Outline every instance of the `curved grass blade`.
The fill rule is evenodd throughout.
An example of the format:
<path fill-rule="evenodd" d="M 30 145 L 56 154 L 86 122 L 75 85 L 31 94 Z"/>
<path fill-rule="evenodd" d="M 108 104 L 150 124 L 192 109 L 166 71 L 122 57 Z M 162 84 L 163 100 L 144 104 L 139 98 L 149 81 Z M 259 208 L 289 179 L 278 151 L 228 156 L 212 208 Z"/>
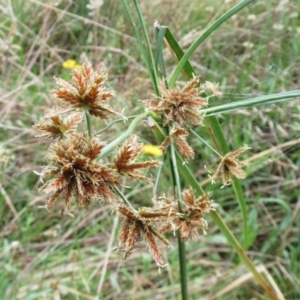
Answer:
<path fill-rule="evenodd" d="M 184 55 L 184 53 L 171 32 L 169 29 L 167 29 L 165 35 L 165 42 L 170 51 L 174 58 L 176 62 L 179 62 L 180 60 Z M 193 68 L 188 60 L 187 60 L 183 66 L 182 70 L 181 70 L 183 75 L 186 80 L 188 80 L 191 78 L 189 74 L 194 74 L 194 72 Z"/>
<path fill-rule="evenodd" d="M 155 29 L 156 44 L 155 53 L 155 63 L 156 69 L 161 71 L 161 74 L 164 81 L 166 87 L 168 87 L 168 84 L 166 78 L 167 77 L 166 72 L 164 60 L 163 55 L 163 44 L 164 38 L 167 28 L 166 26 L 163 26 L 157 23 L 156 21 L 154 25 Z"/>
<path fill-rule="evenodd" d="M 256 0 L 243 0 L 228 11 L 219 18 L 211 25 L 205 30 L 201 36 L 197 38 L 182 57 L 179 62 L 170 80 L 169 84 L 171 88 L 175 85 L 177 79 L 181 71 L 191 56 L 201 43 L 209 36 L 219 27 L 231 17 L 248 5 Z"/>

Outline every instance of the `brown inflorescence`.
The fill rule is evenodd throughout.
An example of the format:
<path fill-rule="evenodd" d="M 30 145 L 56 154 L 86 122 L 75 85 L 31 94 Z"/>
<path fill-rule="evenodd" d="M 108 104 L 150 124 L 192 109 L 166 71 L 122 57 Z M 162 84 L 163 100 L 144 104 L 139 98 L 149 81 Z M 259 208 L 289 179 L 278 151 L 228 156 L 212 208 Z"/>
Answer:
<path fill-rule="evenodd" d="M 210 199 L 211 194 L 207 193 L 199 197 L 195 197 L 192 187 L 183 191 L 182 196 L 182 204 L 180 209 L 173 204 L 172 208 L 169 212 L 169 217 L 159 231 L 162 233 L 166 231 L 172 229 L 174 232 L 179 229 L 180 236 L 183 241 L 185 241 L 189 238 L 196 240 L 199 234 L 197 230 L 201 229 L 205 235 L 208 227 L 206 222 L 203 217 L 210 212 L 213 208 L 213 203 Z M 162 207 L 166 205 L 170 207 L 170 200 L 164 200 L 163 204 L 159 204 L 159 200 L 156 204 Z"/>
<path fill-rule="evenodd" d="M 87 63 L 82 65 L 82 70 L 72 69 L 72 79 L 70 83 L 60 78 L 57 79 L 57 87 L 52 92 L 55 98 L 63 103 L 68 105 L 73 108 L 79 109 L 88 110 L 91 115 L 98 117 L 104 120 L 109 119 L 109 114 L 119 114 L 104 102 L 114 97 L 114 92 L 106 88 L 104 84 L 107 78 L 107 74 L 105 70 L 95 71 L 92 68 L 90 64 Z"/>
<path fill-rule="evenodd" d="M 163 142 L 161 146 L 159 147 L 163 150 L 165 150 L 171 143 L 175 144 L 178 150 L 178 151 L 184 160 L 188 160 L 193 159 L 195 154 L 193 148 L 187 143 L 186 139 L 188 135 L 188 133 L 185 129 L 180 127 L 176 124 L 171 130 L 169 134 Z"/>
<path fill-rule="evenodd" d="M 202 121 L 204 114 L 199 110 L 207 106 L 207 100 L 199 96 L 203 91 L 202 87 L 198 87 L 200 82 L 199 77 L 195 77 L 195 78 L 186 83 L 186 84 L 181 90 L 178 86 L 172 89 L 167 89 L 163 82 L 162 82 L 160 86 L 161 90 L 161 96 L 153 100 L 146 100 L 142 101 L 146 106 L 158 114 L 162 114 L 163 118 L 163 124 L 164 126 L 172 122 L 177 123 L 181 125 L 187 124 L 198 125 L 202 124 Z"/>
<path fill-rule="evenodd" d="M 96 157 L 100 154 L 104 144 L 99 142 L 95 137 L 91 139 L 84 135 L 77 134 L 61 140 L 51 145 L 45 158 L 48 164 L 44 168 L 42 172 L 42 177 L 51 176 L 51 178 L 40 188 L 44 191 L 51 194 L 48 204 L 49 207 L 57 200 L 59 195 L 63 195 L 65 199 L 62 214 L 70 209 L 72 203 L 74 202 L 75 206 L 87 207 L 93 199 L 105 199 L 112 200 L 114 196 L 112 186 L 119 183 L 118 174 L 112 169 L 105 165 L 95 161 Z"/>
<path fill-rule="evenodd" d="M 213 181 L 220 179 L 222 180 L 223 186 L 228 185 L 230 184 L 232 179 L 231 174 L 240 179 L 244 179 L 246 177 L 246 173 L 245 172 L 242 168 L 247 165 L 245 163 L 237 159 L 238 156 L 247 150 L 251 148 L 247 146 L 244 146 L 232 152 L 228 153 L 221 159 L 215 172 L 213 176 L 211 177 Z"/>
<path fill-rule="evenodd" d="M 112 168 L 117 169 L 118 173 L 130 179 L 134 179 L 148 182 L 152 182 L 150 178 L 143 175 L 140 170 L 142 169 L 159 166 L 161 164 L 160 161 L 154 160 L 137 162 L 138 157 L 143 154 L 142 148 L 142 144 L 137 143 L 137 136 L 132 135 L 128 140 L 124 142 L 114 159 L 114 163 L 112 164 Z"/>
<path fill-rule="evenodd" d="M 125 253 L 123 257 L 125 259 L 136 249 L 136 245 L 138 241 L 143 239 L 147 245 L 152 256 L 158 267 L 161 268 L 165 265 L 161 252 L 158 247 L 156 240 L 157 239 L 167 246 L 170 246 L 169 242 L 158 231 L 153 223 L 158 218 L 162 217 L 158 212 L 150 218 L 146 218 L 141 215 L 139 211 L 134 211 L 133 209 L 126 206 L 121 206 L 117 209 L 123 217 L 123 222 L 119 232 L 119 245 L 118 250 Z"/>
<path fill-rule="evenodd" d="M 78 113 L 71 113 L 70 115 L 64 116 L 58 114 L 54 115 L 48 117 L 46 116 L 32 127 L 39 133 L 35 137 L 51 138 L 56 139 L 61 139 L 73 134 L 76 133 L 76 130 L 79 124 L 82 120 L 82 114 Z"/>

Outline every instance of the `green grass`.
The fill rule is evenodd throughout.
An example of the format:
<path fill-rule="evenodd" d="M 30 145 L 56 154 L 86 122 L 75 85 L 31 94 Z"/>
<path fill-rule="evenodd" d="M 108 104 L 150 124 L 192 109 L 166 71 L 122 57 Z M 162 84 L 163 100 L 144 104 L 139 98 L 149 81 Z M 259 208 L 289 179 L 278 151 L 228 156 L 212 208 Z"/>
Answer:
<path fill-rule="evenodd" d="M 113 226 L 114 218 L 109 207 L 102 203 L 77 214 L 75 219 L 61 218 L 58 207 L 49 212 L 38 207 L 45 204 L 46 198 L 37 190 L 41 183 L 33 171 L 40 172 L 47 145 L 34 137 L 31 127 L 40 117 L 45 109 L 54 105 L 48 93 L 54 85 L 53 76 L 68 76 L 60 63 L 69 58 L 79 60 L 85 56 L 96 66 L 105 65 L 109 70 L 109 83 L 119 94 L 114 102 L 127 116 L 141 113 L 142 107 L 137 100 L 148 98 L 154 91 L 136 45 L 130 23 L 122 5 L 107 1 L 94 16 L 89 16 L 85 1 L 68 6 L 68 1 L 60 1 L 58 7 L 48 0 L 48 7 L 37 1 L 15 1 L 0 4 L 5 8 L 0 24 L 0 38 L 8 48 L 1 54 L 0 111 L 0 144 L 7 148 L 13 156 L 7 166 L 1 166 L 1 186 L 5 193 L 0 190 L 0 298 L 15 299 L 49 299 L 55 296 L 59 299 L 93 299 L 97 295 L 102 299 L 180 299 L 179 273 L 176 240 L 170 236 L 174 249 L 166 250 L 169 264 L 158 276 L 157 269 L 143 244 L 125 263 L 113 249 L 117 244 L 117 239 L 109 243 L 111 236 L 117 236 L 118 229 Z M 220 83 L 224 96 L 210 100 L 212 105 L 223 104 L 263 95 L 299 89 L 300 56 L 299 29 L 300 11 L 296 4 L 281 5 L 273 1 L 256 1 L 212 34 L 191 57 L 190 62 L 202 79 Z M 243 183 L 249 217 L 248 230 L 253 240 L 248 254 L 258 267 L 264 266 L 286 299 L 298 299 L 300 295 L 299 282 L 300 273 L 299 208 L 299 148 L 277 149 L 258 164 L 254 161 L 248 168 L 251 174 Z M 247 271 L 212 221 L 208 219 L 210 227 L 207 235 L 187 244 L 187 263 L 190 299 L 266 299 L 264 293 Z M 299 99 L 291 101 L 254 108 L 244 108 L 218 117 L 230 148 L 235 149 L 245 143 L 251 146 L 251 156 L 275 146 L 299 139 Z M 154 43 L 152 24 L 156 20 L 170 28 L 185 51 L 205 28 L 237 2 L 212 1 L 190 1 L 186 4 L 179 1 L 149 4 L 152 1 L 141 1 L 150 39 Z M 228 187 L 213 193 L 219 213 L 236 236 L 242 237 L 242 216 L 235 198 Z M 208 177 L 203 165 L 210 169 L 217 159 L 205 145 L 193 138 L 197 159 L 189 165 L 200 182 Z M 126 190 L 134 204 L 149 205 L 152 194 L 152 186 L 138 185 Z M 113 140 L 113 136 L 124 130 L 116 124 L 100 138 Z M 172 192 L 168 178 L 162 177 L 159 194 Z M 171 74 L 175 64 L 169 52 L 165 50 L 167 74 Z M 138 129 L 146 140 L 154 142 L 146 127 L 141 125 Z M 106 269 L 101 292 L 98 288 L 104 265 Z M 200 128 L 198 133 L 209 141 L 204 129 Z M 212 187 L 208 183 L 205 187 L 205 191 Z"/>

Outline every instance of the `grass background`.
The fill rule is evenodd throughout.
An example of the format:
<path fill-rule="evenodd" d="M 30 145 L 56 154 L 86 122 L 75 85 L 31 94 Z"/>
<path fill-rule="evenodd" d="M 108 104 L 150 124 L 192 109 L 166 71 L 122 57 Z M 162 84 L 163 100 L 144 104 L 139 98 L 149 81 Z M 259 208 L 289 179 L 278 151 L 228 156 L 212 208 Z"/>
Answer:
<path fill-rule="evenodd" d="M 87 58 L 96 67 L 107 66 L 109 73 L 109 85 L 116 90 L 117 96 L 113 101 L 114 107 L 130 116 L 144 110 L 137 100 L 148 98 L 153 91 L 123 6 L 120 1 L 104 1 L 102 6 L 91 8 L 89 1 L 72 1 L 0 0 L 0 130 L 0 299 L 93 299 L 97 296 L 102 299 L 179 299 L 180 291 L 176 241 L 173 241 L 174 248 L 168 251 L 169 266 L 158 275 L 157 268 L 143 245 L 125 263 L 113 249 L 117 244 L 118 222 L 105 202 L 98 204 L 88 210 L 79 212 L 74 219 L 61 218 L 57 207 L 49 212 L 37 207 L 45 204 L 46 199 L 38 190 L 40 183 L 34 171 L 41 171 L 47 144 L 35 137 L 31 126 L 42 116 L 44 109 L 54 105 L 49 93 L 54 84 L 53 76 L 69 79 L 69 71 L 62 68 L 62 62 L 70 58 L 82 62 Z M 249 176 L 243 183 L 249 211 L 249 228 L 254 240 L 248 252 L 251 259 L 277 286 L 286 299 L 300 299 L 300 287 L 299 154 L 299 99 L 279 104 L 242 110 L 218 116 L 231 148 L 235 149 L 246 143 L 252 147 L 249 155 L 253 162 L 248 169 Z M 193 55 L 191 63 L 202 79 L 220 83 L 223 96 L 211 100 L 211 105 L 230 102 L 259 95 L 300 89 L 300 5 L 295 1 L 261 1 L 257 0 L 215 32 Z M 264 294 L 209 219 L 210 228 L 207 236 L 201 236 L 198 242 L 187 243 L 189 290 L 191 299 L 266 299 Z M 152 37 L 154 20 L 168 26 L 185 50 L 192 43 L 205 27 L 239 1 L 199 1 L 140 1 Z M 241 214 L 231 189 L 224 188 L 213 195 L 220 214 L 237 237 L 242 235 Z M 200 182 L 208 178 L 204 166 L 209 167 L 218 159 L 202 144 L 192 140 L 197 156 L 192 164 Z M 125 191 L 135 205 L 150 205 L 152 186 L 137 185 Z M 102 138 L 110 140 L 125 128 L 116 125 Z M 169 178 L 163 176 L 159 192 L 169 194 Z M 137 130 L 146 141 L 154 141 L 144 125 Z M 174 68 L 174 63 L 167 49 L 165 53 L 169 75 Z M 256 159 L 261 152 L 272 149 L 269 155 Z M 284 150 L 280 147 L 288 142 L 295 145 Z M 95 123 L 95 128 L 101 129 L 102 123 Z"/>

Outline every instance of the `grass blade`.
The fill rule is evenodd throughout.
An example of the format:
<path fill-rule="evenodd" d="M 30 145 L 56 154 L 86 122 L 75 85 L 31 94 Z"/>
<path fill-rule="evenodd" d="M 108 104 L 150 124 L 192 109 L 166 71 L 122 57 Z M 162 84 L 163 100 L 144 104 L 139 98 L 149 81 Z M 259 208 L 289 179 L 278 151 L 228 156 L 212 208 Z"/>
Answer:
<path fill-rule="evenodd" d="M 146 40 L 147 47 L 147 51 L 143 43 L 143 40 L 141 35 L 136 25 L 127 0 L 123 0 L 123 3 L 125 7 L 126 12 L 132 25 L 136 38 L 140 52 L 147 68 L 154 88 L 157 94 L 159 93 L 158 82 L 157 70 L 156 70 L 152 52 L 150 43 L 145 26 L 145 23 L 142 15 L 138 5 L 135 0 L 135 4 L 143 30 L 144 35 Z M 148 49 L 148 54 L 147 52 Z"/>
<path fill-rule="evenodd" d="M 266 95 L 244 100 L 238 101 L 233 102 L 220 105 L 203 109 L 203 111 L 207 116 L 211 116 L 223 113 L 231 112 L 236 110 L 238 109 L 250 107 L 259 105 L 268 104 L 272 104 L 289 100 L 294 99 L 298 97 L 300 97 L 300 90 L 293 90 L 295 91 L 284 92 L 270 95 Z"/>
<path fill-rule="evenodd" d="M 197 38 L 182 57 L 179 62 L 170 80 L 169 84 L 171 88 L 175 85 L 177 79 L 181 71 L 191 56 L 201 43 L 208 37 L 219 27 L 231 17 L 255 0 L 243 0 L 224 14 L 219 18 L 210 26 L 205 30 L 201 36 Z"/>

